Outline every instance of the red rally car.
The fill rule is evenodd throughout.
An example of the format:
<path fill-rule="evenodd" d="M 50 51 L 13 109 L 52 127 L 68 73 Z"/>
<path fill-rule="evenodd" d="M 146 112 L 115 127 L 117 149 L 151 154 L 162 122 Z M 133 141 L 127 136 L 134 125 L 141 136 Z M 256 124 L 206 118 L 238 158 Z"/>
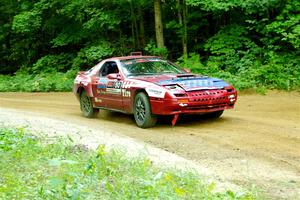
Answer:
<path fill-rule="evenodd" d="M 233 108 L 237 98 L 237 91 L 229 84 L 220 79 L 199 75 L 189 73 L 188 70 L 178 68 L 176 65 L 159 57 L 135 55 L 136 56 L 116 57 L 104 60 L 89 70 L 79 72 L 74 81 L 74 86 L 73 91 L 80 102 L 80 107 L 82 112 L 85 117 L 94 117 L 99 111 L 99 109 L 106 109 L 126 113 L 133 114 L 137 125 L 142 128 L 146 128 L 154 126 L 157 120 L 157 115 L 173 115 L 172 125 L 175 125 L 179 114 L 188 114 L 205 113 L 207 116 L 216 118 L 221 116 L 224 110 Z"/>

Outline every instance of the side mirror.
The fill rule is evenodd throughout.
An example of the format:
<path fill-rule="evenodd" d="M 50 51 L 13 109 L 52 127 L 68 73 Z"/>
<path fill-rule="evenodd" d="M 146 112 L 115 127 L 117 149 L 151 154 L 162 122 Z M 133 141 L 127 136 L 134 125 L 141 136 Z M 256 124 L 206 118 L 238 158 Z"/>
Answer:
<path fill-rule="evenodd" d="M 182 69 L 187 73 L 191 73 L 191 70 L 187 68 Z"/>
<path fill-rule="evenodd" d="M 109 79 L 115 79 L 120 80 L 121 79 L 121 75 L 118 73 L 110 73 L 112 74 L 108 74 L 107 77 Z"/>

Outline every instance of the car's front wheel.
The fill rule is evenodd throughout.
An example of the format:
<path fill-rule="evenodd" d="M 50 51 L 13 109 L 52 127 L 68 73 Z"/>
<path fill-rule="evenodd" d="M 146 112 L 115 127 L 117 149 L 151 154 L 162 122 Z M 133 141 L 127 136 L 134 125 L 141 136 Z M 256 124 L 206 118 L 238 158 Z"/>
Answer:
<path fill-rule="evenodd" d="M 89 118 L 95 117 L 98 113 L 99 111 L 99 109 L 93 108 L 93 104 L 91 98 L 87 96 L 86 91 L 83 91 L 80 96 L 80 106 L 83 116 Z"/>
<path fill-rule="evenodd" d="M 144 128 L 148 128 L 153 126 L 155 125 L 157 120 L 157 116 L 152 114 L 151 111 L 151 107 L 150 102 L 148 97 L 145 93 L 141 92 L 135 96 L 134 105 L 134 115 L 135 121 L 138 127 Z"/>

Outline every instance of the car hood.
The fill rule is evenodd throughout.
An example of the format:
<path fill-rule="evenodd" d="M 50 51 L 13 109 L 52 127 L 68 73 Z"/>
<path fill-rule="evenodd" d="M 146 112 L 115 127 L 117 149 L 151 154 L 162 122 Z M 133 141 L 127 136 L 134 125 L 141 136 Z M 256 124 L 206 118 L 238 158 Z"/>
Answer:
<path fill-rule="evenodd" d="M 209 89 L 221 89 L 230 85 L 224 81 L 220 79 L 204 76 L 188 74 L 181 74 L 179 75 L 164 75 L 152 76 L 134 77 L 133 79 L 141 80 L 144 81 L 154 83 L 161 86 L 176 85 L 180 86 L 180 87 L 186 91 L 200 90 Z"/>

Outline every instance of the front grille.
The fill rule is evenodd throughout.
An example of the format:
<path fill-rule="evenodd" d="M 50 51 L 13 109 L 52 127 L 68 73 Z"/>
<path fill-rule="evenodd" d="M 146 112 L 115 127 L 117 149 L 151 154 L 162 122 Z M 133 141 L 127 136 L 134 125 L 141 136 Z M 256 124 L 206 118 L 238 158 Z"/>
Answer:
<path fill-rule="evenodd" d="M 215 102 L 221 101 L 226 99 L 226 97 L 218 97 L 214 98 L 195 98 L 190 101 L 197 102 L 206 102 L 217 101 Z"/>
<path fill-rule="evenodd" d="M 200 102 L 204 104 L 217 104 L 226 102 L 227 98 L 227 94 L 226 91 L 222 90 L 206 90 L 204 91 L 200 91 L 190 92 L 188 93 L 189 97 L 189 101 L 192 102 Z"/>
<path fill-rule="evenodd" d="M 202 96 L 208 96 L 221 94 L 225 94 L 225 91 L 221 90 L 216 90 L 218 91 L 214 90 L 209 91 L 211 90 L 206 90 L 204 91 L 190 92 L 189 95 L 193 97 L 198 96 L 196 97 L 200 96 L 204 97 Z"/>
<path fill-rule="evenodd" d="M 194 106 L 187 107 L 184 109 L 189 110 L 208 110 L 220 108 L 221 109 L 225 109 L 223 108 L 227 105 L 225 104 L 216 104 L 214 105 L 210 105 Z"/>

